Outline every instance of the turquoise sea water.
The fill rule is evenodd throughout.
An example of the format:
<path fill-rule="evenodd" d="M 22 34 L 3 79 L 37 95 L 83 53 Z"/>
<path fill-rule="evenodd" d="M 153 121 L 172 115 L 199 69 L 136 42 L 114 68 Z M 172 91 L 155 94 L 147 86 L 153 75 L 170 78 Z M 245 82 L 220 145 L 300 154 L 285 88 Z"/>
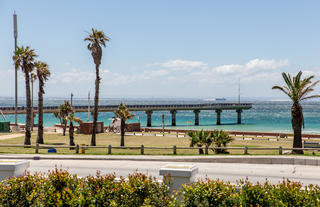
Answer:
<path fill-rule="evenodd" d="M 158 128 L 162 127 L 161 122 L 161 117 L 163 113 L 165 116 L 165 127 L 168 128 L 191 129 L 218 129 L 242 131 L 261 131 L 284 132 L 291 132 L 290 112 L 291 104 L 290 102 L 282 101 L 253 101 L 253 109 L 245 110 L 242 114 L 242 125 L 236 125 L 237 117 L 237 113 L 234 111 L 223 111 L 221 115 L 221 121 L 222 125 L 218 126 L 216 124 L 216 115 L 215 111 L 201 111 L 199 119 L 200 123 L 200 126 L 194 126 L 194 113 L 191 111 L 178 111 L 176 118 L 176 127 L 170 126 L 171 122 L 171 115 L 169 111 L 154 111 L 152 115 L 152 126 Z M 303 109 L 305 121 L 305 129 L 303 129 L 303 133 L 320 133 L 320 102 L 306 102 L 301 105 L 303 105 Z M 118 104 L 122 101 L 128 104 L 183 104 L 206 103 L 202 100 L 198 99 L 112 99 L 104 99 L 100 101 L 100 105 L 114 104 Z M 127 122 L 140 122 L 142 126 L 146 126 L 147 118 L 145 112 L 133 112 L 137 115 L 132 119 Z M 105 125 L 110 125 L 112 121 L 108 120 L 115 115 L 110 112 L 101 112 L 99 115 L 99 120 L 104 121 Z M 51 114 L 44 114 L 44 120 L 45 126 L 53 126 L 54 124 L 60 122 Z M 45 100 L 45 105 L 58 105 L 63 103 L 63 99 L 57 99 L 51 98 Z M 0 98 L 0 106 L 13 106 L 14 100 L 6 98 Z M 73 105 L 87 105 L 87 100 L 77 99 L 73 101 Z M 87 121 L 87 113 L 76 113 L 76 116 L 80 117 L 82 120 Z M 18 123 L 23 123 L 25 120 L 25 115 L 18 115 Z M 6 115 L 7 119 L 12 122 L 14 121 L 14 115 Z M 20 106 L 25 105 L 21 100 Z M 34 122 L 38 122 L 36 118 Z"/>

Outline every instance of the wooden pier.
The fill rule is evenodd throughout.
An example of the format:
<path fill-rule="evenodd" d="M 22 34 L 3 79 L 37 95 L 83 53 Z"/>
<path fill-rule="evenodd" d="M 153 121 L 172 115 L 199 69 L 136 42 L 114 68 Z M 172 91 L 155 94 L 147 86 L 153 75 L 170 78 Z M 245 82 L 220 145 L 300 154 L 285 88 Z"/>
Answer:
<path fill-rule="evenodd" d="M 252 103 L 208 103 L 204 104 L 168 104 L 164 105 L 160 104 L 144 105 L 126 105 L 130 111 L 145 111 L 147 115 L 147 126 L 150 127 L 152 126 L 152 115 L 153 111 L 170 111 L 172 118 L 172 126 L 176 126 L 176 115 L 178 111 L 185 110 L 193 111 L 195 115 L 195 125 L 199 125 L 199 113 L 203 110 L 214 110 L 217 114 L 217 120 L 216 124 L 219 125 L 221 124 L 221 113 L 225 110 L 233 110 L 237 112 L 237 123 L 241 125 L 241 114 L 243 110 L 247 110 L 252 108 Z M 111 112 L 115 111 L 118 107 L 118 105 L 99 105 L 99 112 Z M 5 114 L 15 114 L 15 107 L 0 107 L 0 110 Z M 44 113 L 52 113 L 58 109 L 58 106 L 44 106 L 43 109 Z M 76 112 L 87 112 L 89 107 L 84 105 L 82 106 L 72 106 Z M 26 107 L 18 107 L 18 114 L 26 114 Z M 34 111 L 37 112 L 37 107 L 34 107 Z M 91 105 L 91 111 L 94 109 Z"/>

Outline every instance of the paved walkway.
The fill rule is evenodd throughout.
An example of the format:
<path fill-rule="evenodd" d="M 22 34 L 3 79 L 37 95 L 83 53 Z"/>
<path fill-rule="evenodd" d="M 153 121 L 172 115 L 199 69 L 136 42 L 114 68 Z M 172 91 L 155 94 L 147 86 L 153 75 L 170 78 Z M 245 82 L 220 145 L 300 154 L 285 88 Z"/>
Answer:
<path fill-rule="evenodd" d="M 0 140 L 12 139 L 15 138 L 24 136 L 24 134 L 8 134 L 6 135 L 0 135 Z"/>
<path fill-rule="evenodd" d="M 191 164 L 195 165 L 199 168 L 199 172 L 196 176 L 196 178 L 205 178 L 225 180 L 235 184 L 241 179 L 245 179 L 247 178 L 252 182 L 259 182 L 263 183 L 267 179 L 272 183 L 276 184 L 284 179 L 289 179 L 293 181 L 302 182 L 303 185 L 312 184 L 320 184 L 320 168 L 316 166 L 288 165 L 277 165 L 230 163 L 209 163 L 189 162 L 185 162 L 182 164 Z M 173 165 L 177 162 L 167 161 L 139 161 L 117 160 L 52 160 L 30 160 L 30 165 L 29 170 L 31 173 L 38 172 L 43 172 L 45 173 L 56 168 L 68 170 L 71 174 L 76 174 L 81 177 L 89 175 L 96 175 L 97 171 L 99 171 L 103 174 L 115 173 L 116 176 L 122 176 L 126 177 L 130 174 L 138 172 L 154 176 L 160 179 L 159 171 L 161 167 L 171 163 Z"/>

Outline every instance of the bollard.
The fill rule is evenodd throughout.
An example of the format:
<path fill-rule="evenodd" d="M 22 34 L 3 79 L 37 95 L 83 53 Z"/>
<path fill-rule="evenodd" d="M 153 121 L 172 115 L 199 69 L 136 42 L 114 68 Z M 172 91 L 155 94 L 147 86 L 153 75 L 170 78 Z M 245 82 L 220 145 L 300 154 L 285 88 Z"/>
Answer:
<path fill-rule="evenodd" d="M 85 154 L 85 150 L 84 146 L 86 145 L 82 144 L 80 147 L 80 152 L 81 154 Z M 83 147 L 82 148 L 82 146 L 83 146 Z"/>
<path fill-rule="evenodd" d="M 79 144 L 77 144 L 75 150 L 76 154 L 79 154 Z"/>
<path fill-rule="evenodd" d="M 111 154 L 112 146 L 110 145 L 108 145 L 108 154 Z"/>
<path fill-rule="evenodd" d="M 248 154 L 248 147 L 246 145 L 244 148 L 244 154 Z"/>
<path fill-rule="evenodd" d="M 36 143 L 35 152 L 37 155 L 39 152 L 39 143 Z"/>
<path fill-rule="evenodd" d="M 279 155 L 282 155 L 283 154 L 282 150 L 282 146 L 280 146 L 279 149 Z"/>
<path fill-rule="evenodd" d="M 173 147 L 173 154 L 176 155 L 177 153 L 177 148 L 175 144 Z"/>
<path fill-rule="evenodd" d="M 208 155 L 208 146 L 205 146 L 205 154 Z"/>
<path fill-rule="evenodd" d="M 141 145 L 141 150 L 140 148 L 141 152 L 141 155 L 144 155 L 144 145 Z"/>

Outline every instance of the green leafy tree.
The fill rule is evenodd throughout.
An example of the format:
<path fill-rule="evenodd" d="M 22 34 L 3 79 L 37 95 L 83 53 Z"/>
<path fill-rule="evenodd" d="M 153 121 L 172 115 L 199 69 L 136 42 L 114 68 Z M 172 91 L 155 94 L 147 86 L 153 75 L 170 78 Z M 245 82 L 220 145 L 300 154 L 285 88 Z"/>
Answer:
<path fill-rule="evenodd" d="M 72 111 L 71 114 L 69 114 L 66 118 L 69 122 L 70 123 L 69 126 L 69 140 L 70 140 L 69 144 L 70 146 L 74 146 L 75 145 L 74 140 L 74 127 L 73 123 L 75 122 L 79 124 L 83 122 L 82 121 L 80 118 L 74 116 L 74 111 Z"/>
<path fill-rule="evenodd" d="M 204 131 L 203 129 L 199 131 L 190 131 L 187 133 L 190 138 L 190 147 L 195 147 L 193 146 L 201 147 L 205 146 L 208 147 L 212 144 L 212 140 L 209 131 Z M 204 154 L 203 149 L 199 149 L 199 154 Z"/>
<path fill-rule="evenodd" d="M 293 148 L 302 148 L 302 127 L 304 127 L 304 123 L 303 110 L 300 104 L 301 101 L 314 98 L 319 98 L 319 95 L 309 95 L 310 92 L 314 91 L 314 87 L 319 83 L 319 80 L 314 82 L 310 81 L 315 77 L 313 75 L 307 77 L 303 79 L 301 77 L 303 72 L 299 71 L 297 75 L 291 78 L 290 74 L 282 73 L 282 75 L 286 85 L 282 86 L 273 86 L 272 89 L 276 89 L 281 91 L 287 95 L 291 99 L 292 103 L 291 112 L 291 122 L 294 134 Z M 303 154 L 303 150 L 293 150 L 292 153 L 295 154 Z"/>
<path fill-rule="evenodd" d="M 211 137 L 213 142 L 216 148 L 217 147 L 226 147 L 227 145 L 228 144 L 233 141 L 233 138 L 228 135 L 230 134 L 222 130 L 215 130 L 215 131 L 211 133 Z M 227 153 L 228 152 L 224 149 L 216 149 L 214 150 L 216 154 L 225 153 Z"/>
<path fill-rule="evenodd" d="M 37 143 L 42 144 L 44 143 L 43 136 L 43 94 L 45 94 L 44 88 L 44 84 L 46 80 L 47 81 L 50 75 L 50 73 L 48 65 L 44 62 L 37 61 L 35 64 L 37 77 L 39 81 L 38 101 L 38 128 Z"/>
<path fill-rule="evenodd" d="M 37 57 L 37 56 L 33 49 L 30 49 L 29 46 L 25 47 L 21 46 L 23 47 L 17 47 L 17 48 L 14 53 L 13 60 L 16 67 L 21 69 L 25 76 L 26 96 L 26 110 L 25 137 L 24 144 L 27 145 L 31 145 L 31 133 L 32 113 L 31 104 L 30 83 L 30 73 L 33 71 L 34 67 L 34 58 Z"/>
<path fill-rule="evenodd" d="M 120 103 L 119 107 L 118 108 L 114 113 L 119 119 L 120 117 L 121 123 L 121 127 L 120 125 L 121 131 L 121 141 L 120 146 L 124 146 L 125 145 L 124 140 L 125 133 L 126 121 L 134 117 L 136 115 L 131 113 L 130 112 L 124 103 Z"/>
<path fill-rule="evenodd" d="M 71 104 L 70 105 L 69 101 L 65 101 L 64 104 L 61 104 L 58 109 L 58 110 L 53 113 L 55 117 L 59 119 L 60 122 L 63 129 L 63 136 L 65 136 L 67 125 L 67 118 L 69 115 L 73 110 Z"/>
<path fill-rule="evenodd" d="M 90 42 L 89 43 L 87 47 L 91 52 L 95 65 L 96 72 L 95 89 L 94 105 L 93 118 L 92 136 L 91 141 L 91 146 L 96 146 L 96 130 L 98 115 L 99 90 L 100 81 L 101 79 L 99 73 L 99 69 L 101 62 L 102 54 L 102 50 L 101 45 L 105 47 L 106 46 L 106 42 L 110 39 L 105 35 L 103 31 L 96 30 L 92 27 L 92 33 L 88 34 L 90 35 L 83 40 Z"/>

